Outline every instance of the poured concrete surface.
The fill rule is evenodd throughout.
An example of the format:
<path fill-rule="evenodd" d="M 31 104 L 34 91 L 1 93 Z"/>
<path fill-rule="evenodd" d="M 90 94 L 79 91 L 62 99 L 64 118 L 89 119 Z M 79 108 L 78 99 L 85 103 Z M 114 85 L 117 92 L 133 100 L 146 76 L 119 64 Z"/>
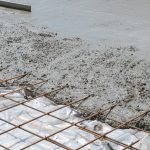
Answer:
<path fill-rule="evenodd" d="M 109 45 L 114 46 L 126 46 L 133 45 L 144 50 L 145 53 L 149 51 L 145 49 L 148 49 L 150 45 L 150 22 L 149 18 L 150 14 L 150 0 L 114 0 L 116 1 L 110 0 L 93 0 L 95 1 L 87 0 L 54 0 L 41 0 L 43 1 L 37 0 L 9 0 L 13 2 L 18 2 L 26 4 L 31 4 L 33 12 L 22 15 L 20 19 L 24 19 L 32 24 L 37 25 L 47 26 L 51 32 L 56 32 L 64 36 L 68 36 L 72 37 L 73 36 L 82 38 L 96 44 L 104 45 L 109 46 Z M 16 13 L 20 15 L 20 12 Z"/>
<path fill-rule="evenodd" d="M 120 104 L 113 110 L 118 116 L 111 116 L 113 118 L 125 121 L 139 112 L 149 109 L 150 105 L 150 71 L 149 54 L 150 27 L 149 16 L 150 12 L 149 8 L 150 4 L 148 0 L 141 1 L 139 0 L 126 1 L 120 0 L 115 1 L 109 0 L 97 0 L 93 1 L 87 0 L 78 1 L 69 0 L 71 1 L 63 0 L 59 1 L 47 0 L 39 1 L 31 0 L 30 2 L 33 8 L 33 12 L 29 13 L 0 8 L 0 48 L 1 56 L 0 58 L 2 66 L 9 65 L 13 66 L 6 75 L 14 75 L 19 72 L 27 71 L 33 73 L 40 78 L 49 79 L 49 87 L 69 83 L 70 88 L 62 93 L 64 98 L 68 97 L 76 99 L 77 94 L 79 97 L 85 94 L 94 94 L 94 97 L 88 102 L 83 103 L 84 106 L 94 110 L 96 109 L 108 107 L 113 104 Z M 149 129 L 150 120 L 147 116 L 144 123 L 139 126 Z M 6 74 L 0 74 L 4 77 Z"/>

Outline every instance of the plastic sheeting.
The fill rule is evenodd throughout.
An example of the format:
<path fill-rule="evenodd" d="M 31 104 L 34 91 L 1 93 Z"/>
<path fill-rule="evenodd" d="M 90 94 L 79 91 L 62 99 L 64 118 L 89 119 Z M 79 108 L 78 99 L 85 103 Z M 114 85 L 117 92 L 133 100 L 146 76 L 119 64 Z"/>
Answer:
<path fill-rule="evenodd" d="M 0 135 L 0 144 L 13 150 L 17 150 L 25 147 L 41 139 L 21 129 L 17 128 L 11 130 L 14 126 L 7 123 L 1 120 L 0 121 L 0 133 L 9 130 L 8 132 Z M 26 129 L 30 131 L 43 137 L 49 136 L 71 125 L 63 121 L 57 119 L 51 116 L 46 115 L 22 126 L 22 128 Z M 52 139 L 64 145 L 73 149 L 76 149 L 81 146 L 91 141 L 96 138 L 95 136 L 82 130 L 75 126 L 69 128 L 50 137 Z M 150 134 L 131 129 L 117 129 L 106 136 L 126 144 L 129 145 L 133 143 L 138 140 L 141 140 L 133 146 L 141 150 L 149 150 L 150 144 Z M 28 121 L 32 119 L 42 115 L 42 113 L 30 108 L 23 105 L 18 105 L 7 110 L 0 112 L 0 118 L 1 118 L 16 125 L 19 125 Z M 43 112 L 48 112 L 56 109 L 64 105 L 56 105 L 51 101 L 45 97 L 41 97 L 34 100 L 24 103 L 27 105 L 42 111 Z M 107 141 L 103 140 L 98 140 L 81 149 L 86 150 L 88 149 L 93 150 L 119 150 L 123 149 L 123 147 Z M 67 121 L 76 123 L 81 120 L 75 111 L 68 107 L 63 108 L 50 114 Z M 103 134 L 113 129 L 112 127 L 106 124 L 100 122 L 96 120 L 94 121 L 90 120 L 86 120 L 79 125 L 83 125 L 82 126 L 101 134 Z M 44 140 L 26 149 L 33 150 L 44 150 L 48 149 L 55 150 L 60 150 L 64 149 L 45 140 Z M 0 109 L 2 110 L 5 108 L 15 105 L 16 103 L 8 99 L 1 97 L 0 100 Z M 20 93 L 13 93 L 15 94 L 10 94 L 5 97 L 7 97 L 15 100 L 19 102 L 25 101 L 24 96 Z M 9 92 L 9 90 L 1 90 L 1 94 Z M 4 148 L 0 148 L 0 150 Z"/>

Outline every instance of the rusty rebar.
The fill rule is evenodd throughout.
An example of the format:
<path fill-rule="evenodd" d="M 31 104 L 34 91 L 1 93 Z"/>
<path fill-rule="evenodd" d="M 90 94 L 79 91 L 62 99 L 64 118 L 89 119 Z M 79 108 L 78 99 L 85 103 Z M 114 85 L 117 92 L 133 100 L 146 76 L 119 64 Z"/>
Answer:
<path fill-rule="evenodd" d="M 8 99 L 15 102 L 16 103 L 18 103 L 14 105 L 4 109 L 0 110 L 0 112 L 10 109 L 17 106 L 22 105 L 27 102 L 29 102 L 36 99 L 40 97 L 42 97 L 46 95 L 50 94 L 56 91 L 58 91 L 58 87 L 57 89 L 55 89 L 51 91 L 44 93 L 41 94 L 33 98 L 26 100 L 22 102 L 19 102 L 7 97 L 4 96 L 6 95 L 2 96 L 6 99 Z M 63 89 L 65 87 L 60 87 L 59 90 Z"/>
<path fill-rule="evenodd" d="M 46 81 L 41 81 L 39 82 L 34 84 L 30 86 L 27 86 L 21 87 L 15 90 L 13 90 L 9 92 L 4 94 L 0 94 L 0 97 L 3 97 L 7 95 L 12 94 L 19 91 L 23 90 L 29 87 L 34 86 L 40 84 L 44 82 L 48 82 Z"/>
<path fill-rule="evenodd" d="M 90 113 L 90 115 L 79 121 L 75 123 L 70 122 L 66 120 L 60 118 L 54 115 L 52 115 L 52 113 L 69 106 L 71 107 L 74 104 L 78 104 L 76 103 L 82 102 L 90 97 L 90 95 L 81 99 L 72 101 L 73 102 L 69 102 L 63 106 L 60 107 L 55 109 L 48 112 L 45 112 L 36 108 L 33 107 L 26 104 L 25 103 L 36 99 L 43 96 L 46 96 L 52 92 L 52 93 L 58 90 L 58 91 L 64 88 L 65 86 L 60 87 L 57 89 L 53 90 L 49 92 L 42 93 L 37 96 L 25 101 L 19 102 L 11 98 L 8 98 L 7 96 L 8 94 L 12 94 L 16 92 L 24 89 L 29 87 L 31 86 L 25 86 L 15 90 L 14 90 L 8 93 L 2 94 L 0 96 L 10 100 L 16 103 L 15 105 L 9 107 L 2 110 L 0 110 L 0 112 L 10 109 L 19 105 L 22 105 L 29 108 L 39 112 L 43 114 L 41 115 L 23 123 L 18 125 L 16 125 L 12 123 L 1 118 L 0 119 L 1 120 L 13 126 L 13 127 L 1 133 L 0 135 L 4 134 L 8 132 L 17 128 L 18 128 L 27 132 L 33 135 L 34 136 L 41 138 L 40 139 L 23 148 L 22 149 L 22 150 L 30 147 L 44 140 L 46 140 L 58 146 L 59 147 L 69 150 L 73 150 L 72 149 L 52 139 L 51 138 L 51 137 L 64 131 L 72 127 L 78 127 L 79 129 L 91 134 L 95 136 L 95 139 L 77 148 L 77 150 L 78 150 L 102 138 L 102 139 L 106 139 L 105 140 L 119 145 L 123 147 L 123 150 L 129 149 L 130 148 L 134 150 L 139 150 L 136 148 L 132 146 L 134 145 L 140 141 L 141 140 L 138 140 L 128 145 L 124 143 L 109 137 L 107 135 L 116 130 L 123 127 L 128 124 L 128 126 L 132 127 L 131 125 L 130 124 L 135 120 L 138 118 L 144 117 L 146 115 L 150 112 L 150 110 L 148 110 L 124 123 L 125 122 L 121 122 L 114 120 L 116 122 L 120 124 L 115 128 L 103 134 L 96 133 L 96 132 L 89 129 L 83 127 L 79 125 L 80 123 L 92 118 L 100 114 L 104 115 L 105 112 L 108 111 L 107 115 L 106 113 L 106 118 L 108 117 L 108 113 L 112 112 L 110 111 L 117 105 L 114 105 L 110 107 L 103 110 L 99 110 L 95 112 L 94 113 L 88 110 L 84 111 Z M 48 136 L 44 137 L 41 136 L 35 133 L 24 128 L 22 127 L 25 125 L 42 117 L 46 116 L 46 115 L 50 116 L 61 121 L 68 123 L 68 126 Z M 6 82 L 10 80 L 12 80 L 16 78 L 20 78 L 23 76 L 19 75 L 8 79 L 0 80 L 0 82 Z M 2 145 L 0 145 L 2 147 L 9 150 L 10 149 Z M 136 127 L 134 127 L 133 128 L 137 129 L 143 131 L 143 130 Z M 33 85 L 35 86 L 41 83 L 37 83 Z M 44 81 L 40 82 L 43 83 Z M 111 118 L 107 118 L 110 119 L 111 121 Z"/>
<path fill-rule="evenodd" d="M 124 147 L 123 150 L 125 150 L 129 148 L 134 148 L 132 146 L 139 142 L 141 140 L 136 140 L 136 141 L 132 143 L 128 146 Z"/>
<path fill-rule="evenodd" d="M 115 144 L 117 144 L 123 147 L 127 147 L 129 145 L 126 144 L 116 140 L 109 137 L 105 137 L 107 136 L 103 137 L 103 139 L 104 139 Z M 102 134 L 98 133 L 96 133 L 96 132 L 89 129 L 85 128 L 81 126 L 79 126 L 77 125 L 79 129 L 83 130 L 84 131 L 94 135 L 95 137 L 104 136 Z M 85 147 L 90 144 L 94 142 L 89 143 L 88 145 L 88 142 L 86 146 L 83 147 Z M 137 150 L 139 149 L 133 148 L 133 150 Z M 131 146 L 130 145 L 130 147 L 131 147 Z"/>
<path fill-rule="evenodd" d="M 22 77 L 25 77 L 27 75 L 31 75 L 29 73 L 18 75 L 17 76 L 6 79 L 2 79 L 4 80 L 0 79 L 0 83 L 7 82 L 14 79 Z"/>
<path fill-rule="evenodd" d="M 46 136 L 46 140 L 48 137 L 48 139 L 53 136 L 61 132 L 70 128 L 74 126 L 75 126 L 79 127 L 76 125 L 92 117 L 98 115 L 96 114 L 103 113 L 104 112 L 113 107 L 115 106 L 111 106 L 111 107 L 104 110 L 103 111 L 103 112 L 101 111 L 102 112 L 98 112 L 94 114 L 93 114 L 90 116 L 86 118 L 81 120 L 81 121 L 76 122 L 78 123 L 72 123 L 65 120 L 63 120 L 59 118 L 52 115 L 49 114 L 51 113 L 43 113 L 46 114 L 42 116 L 49 115 L 53 117 L 63 121 L 70 124 L 70 126 L 67 126 L 67 127 L 60 130 L 54 133 L 47 137 Z M 28 146 L 23 149 L 25 149 L 32 146 L 33 144 L 29 145 Z M 41 142 L 43 140 L 45 140 L 45 138 L 38 141 Z M 53 110 L 55 111 L 50 111 L 53 112 L 58 110 Z M 23 124 L 19 126 L 25 125 Z M 28 123 L 31 122 L 30 120 Z M 65 107 L 67 107 L 66 105 Z M 71 103 L 72 105 L 72 102 Z"/>
<path fill-rule="evenodd" d="M 131 123 L 132 121 L 144 115 L 145 115 L 150 112 L 150 110 L 149 110 L 147 111 L 146 111 L 143 113 L 135 117 L 124 123 L 120 125 L 116 128 L 115 128 L 110 131 L 109 131 L 102 135 L 97 137 L 97 138 L 93 140 L 86 144 L 85 144 L 77 149 L 78 150 L 79 150 L 84 147 L 96 141 L 96 140 L 100 139 L 104 137 L 110 133 L 126 125 L 127 124 Z"/>

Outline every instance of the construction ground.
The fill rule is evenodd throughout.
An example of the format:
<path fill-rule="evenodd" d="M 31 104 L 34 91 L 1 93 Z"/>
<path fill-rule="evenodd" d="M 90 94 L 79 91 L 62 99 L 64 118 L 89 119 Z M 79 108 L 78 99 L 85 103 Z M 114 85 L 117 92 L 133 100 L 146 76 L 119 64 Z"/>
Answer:
<path fill-rule="evenodd" d="M 125 1 L 117 0 L 117 2 L 101 0 L 91 4 L 90 0 L 80 2 L 76 2 L 64 0 L 61 2 L 55 1 L 50 1 L 51 5 L 43 5 L 48 2 L 45 0 L 42 3 L 31 1 L 33 8 L 31 13 L 4 8 L 0 8 L 0 92 L 0 121 L 0 149 L 73 149 L 82 149 L 112 150 L 133 149 L 148 150 L 150 141 L 149 133 L 150 129 L 150 64 L 149 42 L 150 24 L 148 18 L 150 3 L 146 0 L 142 1 Z M 41 5 L 41 10 L 36 6 Z M 7 137 L 11 142 L 6 141 Z M 24 135 L 23 139 L 20 134 Z"/>

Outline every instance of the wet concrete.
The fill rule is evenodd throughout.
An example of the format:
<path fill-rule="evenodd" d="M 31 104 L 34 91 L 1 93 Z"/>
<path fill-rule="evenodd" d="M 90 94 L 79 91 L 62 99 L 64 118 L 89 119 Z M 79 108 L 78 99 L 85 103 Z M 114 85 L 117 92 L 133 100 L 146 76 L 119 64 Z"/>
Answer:
<path fill-rule="evenodd" d="M 12 65 L 11 69 L 7 73 L 7 75 L 14 75 L 23 71 L 31 72 L 40 78 L 48 79 L 49 81 L 48 86 L 44 88 L 46 89 L 50 87 L 68 83 L 70 88 L 59 94 L 54 99 L 61 102 L 66 98 L 75 99 L 90 94 L 95 94 L 88 102 L 83 103 L 83 107 L 93 110 L 95 110 L 108 107 L 113 104 L 120 104 L 112 110 L 118 115 L 110 114 L 110 117 L 120 120 L 125 121 L 138 113 L 149 109 L 150 105 L 149 101 L 150 95 L 150 71 L 149 54 L 148 47 L 149 49 L 150 24 L 148 20 L 149 10 L 149 1 L 124 1 L 118 0 L 114 2 L 110 0 L 92 1 L 69 1 L 65 0 L 59 1 L 43 0 L 45 1 L 35 1 L 31 0 L 30 2 L 33 8 L 33 12 L 29 13 L 0 8 L 0 38 L 1 66 Z M 148 130 L 150 121 L 148 116 L 146 119 L 137 125 Z M 2 78 L 6 76 L 6 74 L 1 74 Z"/>
<path fill-rule="evenodd" d="M 133 0 L 129 1 L 117 0 L 115 2 L 112 0 L 93 0 L 95 1 L 87 0 L 75 0 L 77 1 L 71 0 L 41 0 L 43 1 L 37 0 L 10 0 L 16 2 L 27 4 L 32 4 L 32 13 L 21 13 L 21 17 L 19 12 L 15 12 L 17 17 L 19 13 L 20 19 L 25 19 L 26 22 L 31 23 L 35 25 L 41 26 L 48 27 L 51 32 L 56 32 L 60 34 L 58 35 L 69 37 L 79 37 L 83 39 L 92 43 L 108 46 L 112 46 L 116 47 L 123 46 L 128 46 L 132 45 L 142 49 L 141 55 L 147 56 L 150 40 L 149 42 L 150 36 L 150 23 L 149 19 L 150 13 L 150 0 Z"/>

